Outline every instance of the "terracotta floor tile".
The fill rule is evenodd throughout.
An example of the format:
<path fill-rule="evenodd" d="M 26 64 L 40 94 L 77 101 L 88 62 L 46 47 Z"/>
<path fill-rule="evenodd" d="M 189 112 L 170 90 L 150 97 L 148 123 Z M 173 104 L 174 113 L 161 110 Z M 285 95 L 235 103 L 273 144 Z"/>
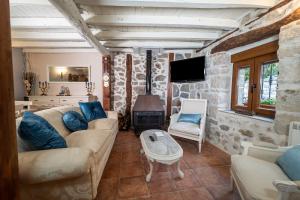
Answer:
<path fill-rule="evenodd" d="M 208 186 L 207 188 L 208 190 L 216 200 L 240 200 L 240 198 L 237 189 L 234 189 L 232 192 L 229 185 L 214 185 L 212 186 Z"/>
<path fill-rule="evenodd" d="M 123 198 L 130 198 L 145 197 L 149 197 L 149 191 L 144 176 L 141 176 L 139 177 L 121 178 L 120 181 L 118 191 L 118 197 Z"/>
<path fill-rule="evenodd" d="M 151 194 L 157 193 L 161 193 L 175 191 L 176 189 L 174 182 L 168 177 L 169 178 L 161 178 L 152 180 L 148 183 L 148 187 L 150 191 Z"/>
<path fill-rule="evenodd" d="M 183 200 L 214 200 L 214 199 L 207 189 L 205 187 L 202 187 L 198 188 L 192 189 L 180 191 L 180 193 L 182 197 Z"/>
<path fill-rule="evenodd" d="M 145 172 L 143 166 L 141 162 L 133 162 L 129 163 L 122 163 L 120 169 L 120 178 L 129 177 L 141 176 L 145 175 Z"/>
<path fill-rule="evenodd" d="M 108 164 L 119 164 L 122 160 L 122 153 L 120 152 L 111 152 L 111 153 L 108 160 Z"/>
<path fill-rule="evenodd" d="M 183 179 L 179 179 L 176 164 L 169 166 L 161 164 L 155 163 L 151 181 L 152 182 L 146 183 L 145 176 L 149 171 L 149 165 L 145 155 L 140 155 L 141 144 L 139 138 L 136 137 L 132 131 L 118 133 L 116 140 L 104 171 L 102 179 L 99 185 L 97 198 L 103 200 L 157 200 L 188 200 L 192 199 L 199 200 L 203 199 L 212 200 L 239 200 L 238 193 L 229 191 L 230 177 L 230 156 L 214 146 L 208 143 L 203 144 L 201 153 L 198 152 L 198 146 L 197 142 L 179 138 L 176 139 L 183 149 L 184 153 L 181 163 L 181 168 L 185 175 Z"/>
<path fill-rule="evenodd" d="M 140 142 L 134 142 L 132 143 L 128 143 L 116 144 L 116 148 L 115 146 L 116 151 L 120 152 L 124 152 L 133 151 L 140 152 L 141 148 L 141 146 Z"/>
<path fill-rule="evenodd" d="M 184 200 L 181 197 L 180 193 L 178 192 L 171 192 L 167 193 L 164 193 L 151 195 L 151 200 Z"/>
<path fill-rule="evenodd" d="M 197 175 L 198 180 L 200 180 L 203 184 L 204 182 L 207 186 L 214 185 L 229 185 L 230 183 L 230 175 L 229 166 L 216 166 L 212 167 L 205 167 L 194 169 Z"/>
<path fill-rule="evenodd" d="M 101 180 L 99 185 L 98 192 L 99 199 L 108 200 L 114 200 L 116 198 L 118 186 L 119 179 L 117 178 L 110 178 L 106 179 L 103 179 Z"/>
<path fill-rule="evenodd" d="M 178 172 L 176 171 L 172 171 L 172 177 L 175 184 L 177 190 L 187 189 L 193 187 L 199 187 L 201 186 L 201 182 L 198 181 L 195 174 L 192 169 L 185 169 L 187 170 L 182 170 L 184 174 L 184 178 L 182 179 L 178 176 Z"/>
<path fill-rule="evenodd" d="M 124 152 L 122 155 L 122 161 L 123 163 L 127 163 L 141 161 L 141 153 L 137 151 L 127 151 L 129 152 Z"/>
<path fill-rule="evenodd" d="M 156 172 L 156 173 L 152 175 L 151 180 L 157 180 L 166 179 L 170 179 L 171 181 L 172 177 L 171 172 L 167 171 L 165 172 Z M 147 174 L 149 171 L 146 172 L 146 173 Z"/>
<path fill-rule="evenodd" d="M 108 163 L 105 167 L 102 177 L 103 178 L 110 178 L 119 177 L 120 171 L 120 164 L 118 163 Z"/>
<path fill-rule="evenodd" d="M 190 169 L 190 168 L 186 162 L 185 163 L 184 159 L 181 159 L 180 162 L 180 168 L 181 170 Z M 171 171 L 176 171 L 177 169 L 177 163 L 175 163 L 173 164 L 168 167 L 170 170 Z"/>

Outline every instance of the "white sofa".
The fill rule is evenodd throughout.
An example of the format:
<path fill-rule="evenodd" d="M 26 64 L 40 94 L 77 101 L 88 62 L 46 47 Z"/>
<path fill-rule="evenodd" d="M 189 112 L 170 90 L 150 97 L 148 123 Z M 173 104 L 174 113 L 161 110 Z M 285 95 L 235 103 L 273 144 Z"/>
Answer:
<path fill-rule="evenodd" d="M 289 147 L 269 148 L 264 147 L 260 146 L 256 146 L 247 142 L 242 143 L 245 149 L 243 155 L 232 155 L 231 160 L 231 173 L 232 179 L 237 187 L 241 196 L 242 200 L 300 200 L 300 181 L 291 181 L 284 173 L 281 169 L 275 162 Z"/>
<path fill-rule="evenodd" d="M 73 200 L 77 199 L 84 200 L 90 200 L 95 198 L 97 194 L 97 189 L 104 169 L 112 148 L 116 136 L 118 131 L 118 122 L 117 113 L 112 111 L 107 112 L 108 118 L 91 121 L 87 130 L 79 131 L 72 133 L 65 128 L 62 119 L 63 113 L 73 110 L 81 113 L 79 107 L 57 107 L 37 112 L 36 114 L 46 119 L 66 140 L 68 148 L 57 149 L 37 151 L 26 151 L 26 147 L 20 138 L 18 138 L 20 188 L 22 200 Z M 19 117 L 16 121 L 17 129 L 21 121 Z"/>

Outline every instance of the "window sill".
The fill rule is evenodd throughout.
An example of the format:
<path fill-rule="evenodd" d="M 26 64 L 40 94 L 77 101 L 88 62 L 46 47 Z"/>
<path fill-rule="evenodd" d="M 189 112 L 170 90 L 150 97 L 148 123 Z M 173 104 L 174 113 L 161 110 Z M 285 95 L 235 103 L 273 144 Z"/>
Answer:
<path fill-rule="evenodd" d="M 218 111 L 225 113 L 232 114 L 232 115 L 236 115 L 249 118 L 252 119 L 266 122 L 273 123 L 274 121 L 275 120 L 270 118 L 254 115 L 255 116 L 246 115 L 238 113 L 235 112 L 231 110 L 227 110 L 219 109 Z"/>

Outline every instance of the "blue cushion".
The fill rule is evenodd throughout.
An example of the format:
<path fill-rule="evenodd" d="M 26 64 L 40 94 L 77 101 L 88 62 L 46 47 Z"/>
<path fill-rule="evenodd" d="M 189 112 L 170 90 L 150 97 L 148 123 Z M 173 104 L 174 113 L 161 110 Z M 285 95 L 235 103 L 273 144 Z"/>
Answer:
<path fill-rule="evenodd" d="M 293 181 L 299 181 L 300 179 L 300 145 L 296 145 L 296 146 L 286 151 L 283 155 L 278 158 L 276 162 L 287 176 Z"/>
<path fill-rule="evenodd" d="M 88 127 L 88 123 L 83 117 L 81 114 L 75 111 L 69 111 L 65 113 L 64 112 L 63 119 L 64 125 L 72 132 L 83 130 L 86 130 Z"/>
<path fill-rule="evenodd" d="M 89 122 L 96 119 L 107 118 L 106 114 L 100 102 L 99 101 L 96 101 L 92 102 L 79 102 L 79 104 L 81 111 L 83 114 L 86 120 Z"/>
<path fill-rule="evenodd" d="M 48 149 L 65 148 L 67 147 L 65 139 L 61 136 L 60 135 L 50 123 L 43 118 L 33 113 L 29 112 L 25 112 L 22 120 L 20 124 L 18 129 L 18 133 L 21 139 L 28 144 L 31 148 L 31 150 L 44 150 Z"/>
<path fill-rule="evenodd" d="M 177 121 L 180 122 L 185 122 L 197 124 L 200 124 L 201 118 L 201 114 L 180 114 L 180 115 Z"/>

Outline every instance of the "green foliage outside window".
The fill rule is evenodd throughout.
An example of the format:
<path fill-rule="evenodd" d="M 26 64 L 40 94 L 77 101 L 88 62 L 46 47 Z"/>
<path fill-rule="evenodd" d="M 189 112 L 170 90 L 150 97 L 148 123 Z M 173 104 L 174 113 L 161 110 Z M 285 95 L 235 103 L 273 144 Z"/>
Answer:
<path fill-rule="evenodd" d="M 271 98 L 269 99 L 261 100 L 260 104 L 267 105 L 275 105 L 276 104 L 276 100 Z"/>

